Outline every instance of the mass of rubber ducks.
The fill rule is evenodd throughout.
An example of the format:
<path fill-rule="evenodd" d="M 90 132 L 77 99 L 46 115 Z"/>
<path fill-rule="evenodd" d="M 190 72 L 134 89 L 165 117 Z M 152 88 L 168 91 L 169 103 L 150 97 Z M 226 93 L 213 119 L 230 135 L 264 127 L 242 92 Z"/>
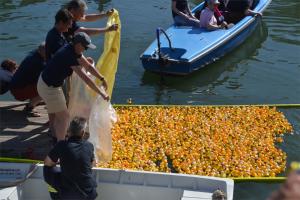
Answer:
<path fill-rule="evenodd" d="M 292 127 L 283 114 L 275 108 L 265 107 L 242 106 L 232 107 L 221 107 L 199 106 L 190 107 L 186 106 L 155 107 L 139 106 L 125 106 L 123 107 L 117 107 L 118 121 L 114 126 L 112 131 L 113 145 L 113 157 L 110 162 L 101 164 L 98 166 L 111 168 L 140 170 L 162 172 L 169 172 L 222 177 L 254 177 L 275 176 L 285 170 L 286 162 L 286 154 L 275 145 L 283 142 L 283 134 L 292 132 Z"/>

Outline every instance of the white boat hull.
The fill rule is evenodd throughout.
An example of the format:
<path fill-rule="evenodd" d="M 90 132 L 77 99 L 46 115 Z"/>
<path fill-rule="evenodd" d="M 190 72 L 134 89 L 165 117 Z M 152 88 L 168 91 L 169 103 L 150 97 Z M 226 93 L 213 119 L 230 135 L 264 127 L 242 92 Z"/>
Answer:
<path fill-rule="evenodd" d="M 190 200 L 211 199 L 212 194 L 215 190 L 220 189 L 226 193 L 228 200 L 232 200 L 234 184 L 233 180 L 229 179 L 216 178 L 212 177 L 198 176 L 179 174 L 159 173 L 140 171 L 134 171 L 94 168 L 93 172 L 98 184 L 97 193 L 98 191 L 98 199 L 103 200 L 185 200 Z M 29 178 L 25 182 L 21 183 L 16 186 L 0 189 L 0 195 L 1 199 L 18 200 L 33 200 L 50 199 L 46 184 L 43 179 L 43 165 L 38 165 L 37 171 Z M 1 163 L 0 169 L 22 169 L 26 174 L 29 164 L 5 163 Z M 3 176 L 1 172 L 0 179 L 2 182 L 12 177 Z"/>

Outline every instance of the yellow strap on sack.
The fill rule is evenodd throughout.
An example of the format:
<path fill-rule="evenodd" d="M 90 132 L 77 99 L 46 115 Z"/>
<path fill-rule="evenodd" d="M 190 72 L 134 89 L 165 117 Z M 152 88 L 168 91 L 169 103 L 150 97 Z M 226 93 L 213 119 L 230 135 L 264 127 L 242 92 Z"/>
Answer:
<path fill-rule="evenodd" d="M 104 48 L 103 52 L 97 63 L 96 67 L 100 73 L 104 76 L 107 81 L 108 85 L 107 93 L 111 98 L 115 80 L 115 75 L 117 71 L 119 55 L 120 50 L 120 46 L 121 22 L 119 18 L 119 14 L 117 10 L 116 11 L 115 8 L 113 13 L 109 18 L 107 24 L 107 26 L 111 26 L 113 24 L 118 24 L 118 27 L 119 26 L 117 31 L 113 31 L 107 32 L 105 33 Z M 95 84 L 99 85 L 101 82 L 97 79 Z"/>

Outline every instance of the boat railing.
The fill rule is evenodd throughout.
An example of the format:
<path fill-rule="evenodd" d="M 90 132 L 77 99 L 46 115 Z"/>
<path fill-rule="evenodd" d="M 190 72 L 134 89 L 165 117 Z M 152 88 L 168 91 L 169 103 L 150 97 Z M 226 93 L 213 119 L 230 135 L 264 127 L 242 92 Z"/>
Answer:
<path fill-rule="evenodd" d="M 161 52 L 161 48 L 160 44 L 161 46 L 160 39 L 160 34 L 163 33 L 168 41 L 169 47 L 172 52 L 173 50 L 170 38 L 169 37 L 165 31 L 161 28 L 159 28 L 161 27 L 157 28 L 156 32 L 157 38 L 158 54 L 159 58 L 163 57 L 162 56 Z"/>

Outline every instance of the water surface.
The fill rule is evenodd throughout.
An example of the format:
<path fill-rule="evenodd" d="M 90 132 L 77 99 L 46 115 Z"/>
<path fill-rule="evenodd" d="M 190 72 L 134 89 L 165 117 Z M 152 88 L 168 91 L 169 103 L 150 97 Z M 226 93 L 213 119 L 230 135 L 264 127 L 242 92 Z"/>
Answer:
<path fill-rule="evenodd" d="M 142 0 L 88 0 L 89 13 L 114 7 L 120 11 L 122 23 L 122 33 L 121 52 L 118 71 L 112 101 L 119 104 L 126 103 L 127 98 L 131 98 L 135 104 L 254 104 L 281 103 L 300 103 L 300 21 L 300 0 L 274 0 L 265 12 L 262 21 L 253 34 L 241 46 L 218 61 L 195 73 L 184 77 L 165 77 L 162 81 L 160 75 L 145 72 L 139 59 L 140 54 L 145 50 L 155 37 L 155 30 L 158 26 L 166 28 L 172 23 L 170 8 L 170 0 L 154 0 L 150 1 Z M 30 0 L 0 0 L 0 60 L 7 58 L 12 58 L 20 62 L 28 52 L 35 48 L 40 42 L 44 40 L 47 32 L 53 26 L 55 13 L 60 7 L 62 1 Z M 288 153 L 288 163 L 293 160 L 300 160 L 300 138 L 299 133 L 300 109 L 285 109 L 282 110 L 293 125 L 296 134 L 285 136 L 285 142 L 279 146 Z M 236 184 L 235 199 L 264 199 L 278 185 L 258 184 Z M 102 49 L 103 35 L 92 38 L 99 48 L 95 51 L 89 51 L 88 54 L 97 60 Z M 101 27 L 105 25 L 105 20 L 85 24 L 83 26 L 92 27 Z M 12 100 L 11 95 L 0 96 L 0 100 Z M 194 5 L 200 2 L 195 0 L 190 3 Z"/>

